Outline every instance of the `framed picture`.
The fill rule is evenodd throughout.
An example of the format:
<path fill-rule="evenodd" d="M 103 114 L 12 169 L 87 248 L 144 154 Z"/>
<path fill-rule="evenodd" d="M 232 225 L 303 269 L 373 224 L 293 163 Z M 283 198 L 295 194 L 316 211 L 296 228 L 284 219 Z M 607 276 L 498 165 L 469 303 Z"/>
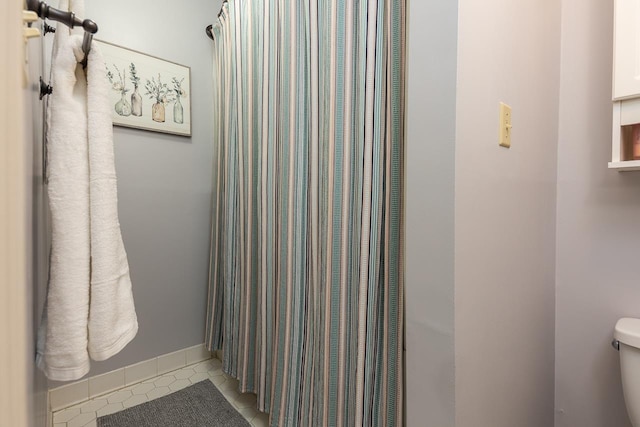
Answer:
<path fill-rule="evenodd" d="M 112 109 L 113 124 L 115 125 L 186 136 L 191 136 L 191 102 L 190 67 L 178 64 L 102 41 L 95 40 L 103 54 L 106 67 L 105 71 L 111 85 L 110 98 Z"/>

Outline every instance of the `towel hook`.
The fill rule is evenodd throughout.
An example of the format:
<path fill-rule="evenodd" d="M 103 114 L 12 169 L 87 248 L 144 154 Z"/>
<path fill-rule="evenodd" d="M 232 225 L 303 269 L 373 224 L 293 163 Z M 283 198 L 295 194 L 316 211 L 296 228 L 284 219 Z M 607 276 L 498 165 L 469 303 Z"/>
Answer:
<path fill-rule="evenodd" d="M 40 82 L 40 90 L 39 99 L 42 100 L 44 96 L 49 95 L 53 92 L 53 87 L 43 81 L 42 77 L 41 76 L 39 80 Z"/>
<path fill-rule="evenodd" d="M 46 22 L 44 22 L 43 27 L 43 33 L 46 37 L 46 34 L 50 33 L 54 33 L 56 32 L 56 28 L 50 25 Z"/>

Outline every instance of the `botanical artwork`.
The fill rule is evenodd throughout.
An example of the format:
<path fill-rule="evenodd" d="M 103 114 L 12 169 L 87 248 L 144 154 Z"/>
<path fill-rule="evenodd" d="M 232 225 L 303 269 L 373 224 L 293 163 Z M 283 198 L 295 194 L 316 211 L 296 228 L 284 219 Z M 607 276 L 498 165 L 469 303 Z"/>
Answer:
<path fill-rule="evenodd" d="M 105 72 L 111 86 L 111 100 L 113 107 L 113 124 L 181 135 L 191 135 L 191 115 L 189 98 L 190 86 L 190 68 L 104 42 L 96 41 L 100 45 L 105 61 Z"/>

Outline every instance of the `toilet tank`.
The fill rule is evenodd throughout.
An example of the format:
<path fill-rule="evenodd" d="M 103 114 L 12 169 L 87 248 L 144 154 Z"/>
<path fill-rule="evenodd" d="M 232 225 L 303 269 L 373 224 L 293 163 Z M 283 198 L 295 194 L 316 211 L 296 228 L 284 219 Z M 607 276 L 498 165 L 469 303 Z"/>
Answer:
<path fill-rule="evenodd" d="M 628 318 L 622 318 L 617 323 L 615 329 L 614 337 L 620 344 L 620 355 L 621 373 L 625 402 L 630 419 L 634 427 L 640 427 L 640 319 Z"/>

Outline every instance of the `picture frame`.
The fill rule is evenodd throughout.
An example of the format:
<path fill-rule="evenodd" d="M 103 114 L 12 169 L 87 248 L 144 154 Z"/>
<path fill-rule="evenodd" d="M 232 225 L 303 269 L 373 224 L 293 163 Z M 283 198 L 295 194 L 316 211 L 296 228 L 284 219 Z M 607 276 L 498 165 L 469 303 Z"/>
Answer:
<path fill-rule="evenodd" d="M 192 131 L 191 116 L 191 68 L 180 64 L 100 40 L 93 40 L 102 52 L 105 64 L 105 70 L 110 86 L 110 100 L 114 125 L 184 136 L 191 136 Z"/>

